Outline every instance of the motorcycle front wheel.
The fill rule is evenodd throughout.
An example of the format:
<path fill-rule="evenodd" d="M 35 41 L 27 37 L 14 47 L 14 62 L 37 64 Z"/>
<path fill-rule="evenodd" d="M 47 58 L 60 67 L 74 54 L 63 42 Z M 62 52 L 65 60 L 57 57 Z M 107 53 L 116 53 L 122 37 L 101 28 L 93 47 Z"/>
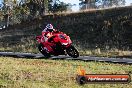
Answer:
<path fill-rule="evenodd" d="M 38 47 L 39 51 L 47 58 L 48 58 L 52 55 L 51 54 L 47 52 L 44 48 L 43 44 L 39 44 Z"/>
<path fill-rule="evenodd" d="M 79 53 L 75 47 L 71 45 L 68 49 L 66 49 L 67 54 L 72 57 L 75 58 L 79 57 Z"/>

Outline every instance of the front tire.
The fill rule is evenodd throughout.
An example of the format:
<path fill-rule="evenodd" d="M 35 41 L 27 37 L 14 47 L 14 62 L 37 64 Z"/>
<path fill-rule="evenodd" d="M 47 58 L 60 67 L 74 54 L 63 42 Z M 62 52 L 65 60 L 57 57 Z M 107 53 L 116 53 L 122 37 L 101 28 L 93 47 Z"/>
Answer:
<path fill-rule="evenodd" d="M 71 45 L 67 50 L 66 50 L 68 55 L 74 58 L 75 58 L 79 57 L 79 53 L 75 47 Z"/>
<path fill-rule="evenodd" d="M 44 48 L 43 44 L 39 44 L 38 47 L 39 51 L 47 58 L 49 58 L 51 56 L 50 53 L 47 52 Z"/>

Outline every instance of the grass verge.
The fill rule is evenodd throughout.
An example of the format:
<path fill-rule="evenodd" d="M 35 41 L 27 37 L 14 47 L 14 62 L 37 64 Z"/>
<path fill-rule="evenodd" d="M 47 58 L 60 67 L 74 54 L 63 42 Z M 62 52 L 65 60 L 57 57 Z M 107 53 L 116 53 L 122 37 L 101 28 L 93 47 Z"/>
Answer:
<path fill-rule="evenodd" d="M 0 57 L 0 88 L 112 88 L 132 88 L 132 82 L 128 84 L 87 84 L 83 86 L 78 85 L 75 80 L 76 74 L 77 74 L 78 66 L 82 66 L 86 71 L 86 73 L 91 74 L 123 74 L 130 73 L 131 77 L 132 75 L 132 65 L 114 64 L 102 62 L 88 62 L 80 61 L 62 60 L 56 60 L 38 59 L 34 59 L 18 58 L 20 59 L 9 57 Z"/>

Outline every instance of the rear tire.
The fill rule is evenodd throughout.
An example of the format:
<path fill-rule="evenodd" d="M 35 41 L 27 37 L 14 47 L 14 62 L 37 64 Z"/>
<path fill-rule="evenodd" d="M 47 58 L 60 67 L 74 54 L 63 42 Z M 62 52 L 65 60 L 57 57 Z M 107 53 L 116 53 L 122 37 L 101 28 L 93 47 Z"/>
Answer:
<path fill-rule="evenodd" d="M 71 45 L 66 51 L 68 55 L 74 58 L 75 58 L 79 57 L 79 53 L 75 47 Z"/>
<path fill-rule="evenodd" d="M 47 58 L 49 58 L 51 56 L 50 53 L 47 52 L 44 48 L 43 44 L 39 44 L 38 47 L 39 51 Z"/>

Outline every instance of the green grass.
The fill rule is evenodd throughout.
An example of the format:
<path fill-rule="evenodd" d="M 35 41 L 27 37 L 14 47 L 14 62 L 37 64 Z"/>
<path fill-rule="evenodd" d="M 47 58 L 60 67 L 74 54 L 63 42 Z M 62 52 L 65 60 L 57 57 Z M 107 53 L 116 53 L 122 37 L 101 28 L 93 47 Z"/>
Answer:
<path fill-rule="evenodd" d="M 9 57 L 0 57 L 0 88 L 132 88 L 132 83 L 126 84 L 88 84 L 81 86 L 76 83 L 75 79 L 79 65 L 80 66 L 87 71 L 86 72 L 86 73 L 91 74 L 120 74 L 131 73 L 131 77 L 132 75 L 132 65 L 114 64 L 102 62 L 103 63 L 97 62 L 88 62 L 80 61 L 64 60 L 60 60 L 34 59 L 18 58 L 20 59 Z"/>
<path fill-rule="evenodd" d="M 91 49 L 87 50 L 79 50 L 80 55 L 94 56 L 101 57 L 116 57 L 114 58 L 118 57 L 127 58 L 132 58 L 132 51 L 126 51 L 115 49 L 117 50 L 105 50 L 97 49 L 89 50 Z"/>

